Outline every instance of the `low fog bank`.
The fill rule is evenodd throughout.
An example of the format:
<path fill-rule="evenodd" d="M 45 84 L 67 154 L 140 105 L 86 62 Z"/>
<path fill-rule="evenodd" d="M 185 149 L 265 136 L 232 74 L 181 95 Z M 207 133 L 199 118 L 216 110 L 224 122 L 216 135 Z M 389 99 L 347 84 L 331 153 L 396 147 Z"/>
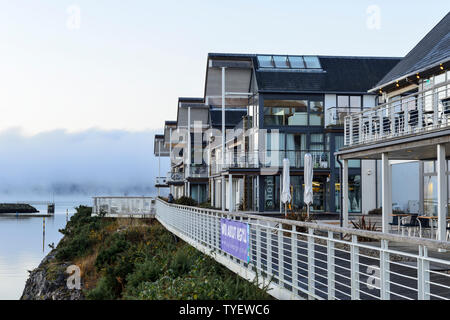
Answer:
<path fill-rule="evenodd" d="M 18 128 L 0 132 L 0 197 L 6 199 L 26 199 L 89 197 L 96 195 L 153 195 L 157 193 L 154 187 L 155 178 L 158 173 L 158 160 L 153 155 L 153 140 L 155 131 L 149 131 L 131 132 L 118 130 L 110 131 L 95 129 L 74 133 L 69 133 L 63 130 L 56 130 L 38 134 L 33 136 L 24 136 Z M 166 175 L 168 168 L 168 158 L 161 158 L 161 175 Z"/>

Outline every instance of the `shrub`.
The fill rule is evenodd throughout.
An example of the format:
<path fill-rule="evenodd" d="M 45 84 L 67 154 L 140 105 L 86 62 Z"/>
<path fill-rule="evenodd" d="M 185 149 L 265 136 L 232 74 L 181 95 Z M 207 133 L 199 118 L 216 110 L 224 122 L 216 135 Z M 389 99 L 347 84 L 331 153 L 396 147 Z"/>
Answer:
<path fill-rule="evenodd" d="M 191 197 L 183 196 L 173 202 L 180 205 L 191 206 L 196 206 L 197 204 L 197 202 L 193 199 Z"/>
<path fill-rule="evenodd" d="M 98 282 L 95 288 L 87 292 L 86 297 L 87 299 L 94 300 L 113 300 L 117 298 L 114 294 L 112 289 L 113 285 L 111 282 L 113 280 L 109 277 L 101 277 Z"/>

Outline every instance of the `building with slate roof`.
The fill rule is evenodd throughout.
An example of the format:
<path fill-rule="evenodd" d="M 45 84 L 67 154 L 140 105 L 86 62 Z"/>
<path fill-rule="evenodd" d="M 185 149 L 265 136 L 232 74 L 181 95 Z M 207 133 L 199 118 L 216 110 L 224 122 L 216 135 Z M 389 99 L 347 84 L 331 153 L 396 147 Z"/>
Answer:
<path fill-rule="evenodd" d="M 347 178 L 350 162 L 356 159 L 372 159 L 380 161 L 382 210 L 383 220 L 383 232 L 388 232 L 392 216 L 392 187 L 391 160 L 413 160 L 419 163 L 419 208 L 414 223 L 410 224 L 409 231 L 416 231 L 422 237 L 427 230 L 431 236 L 441 240 L 448 239 L 450 230 L 447 223 L 449 216 L 449 174 L 448 169 L 450 152 L 450 12 L 445 17 L 394 67 L 371 88 L 368 92 L 380 94 L 379 104 L 375 107 L 348 115 L 344 118 L 344 147 L 336 154 L 343 163 L 343 199 L 346 199 L 351 187 Z M 344 201 L 343 210 L 344 222 L 348 217 L 348 202 Z M 405 185 L 405 190 L 412 187 Z"/>
<path fill-rule="evenodd" d="M 277 212 L 281 210 L 280 200 L 282 159 L 289 158 L 291 167 L 291 210 L 303 209 L 303 160 L 306 153 L 312 154 L 314 169 L 314 201 L 311 209 L 315 212 L 336 212 L 340 210 L 339 193 L 339 165 L 333 154 L 344 145 L 344 117 L 349 114 L 373 107 L 378 104 L 379 92 L 369 92 L 401 59 L 393 57 L 380 57 L 277 55 L 210 53 L 207 58 L 204 92 L 203 98 L 179 98 L 176 125 L 166 123 L 166 131 L 173 131 L 167 141 L 172 157 L 168 183 L 175 198 L 186 195 L 201 203 L 209 199 L 210 205 L 223 210 L 239 210 L 262 212 Z M 353 182 L 350 195 L 351 212 L 362 212 L 361 173 L 361 160 L 350 161 L 349 177 Z M 180 137 L 175 132 L 183 130 L 190 133 Z M 196 121 L 198 129 L 194 129 Z"/>

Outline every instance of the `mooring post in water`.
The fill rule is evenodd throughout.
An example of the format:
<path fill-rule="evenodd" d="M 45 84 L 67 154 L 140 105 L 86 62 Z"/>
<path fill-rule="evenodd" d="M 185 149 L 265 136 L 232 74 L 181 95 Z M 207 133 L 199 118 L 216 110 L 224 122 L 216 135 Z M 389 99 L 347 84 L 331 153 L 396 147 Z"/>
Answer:
<path fill-rule="evenodd" d="M 68 221 L 68 209 L 66 209 L 66 224 Z"/>

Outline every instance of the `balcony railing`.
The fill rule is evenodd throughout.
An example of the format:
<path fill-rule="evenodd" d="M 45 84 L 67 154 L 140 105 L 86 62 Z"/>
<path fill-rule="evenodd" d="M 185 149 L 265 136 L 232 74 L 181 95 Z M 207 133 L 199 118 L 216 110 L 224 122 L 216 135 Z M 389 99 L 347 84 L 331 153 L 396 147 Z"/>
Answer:
<path fill-rule="evenodd" d="M 171 232 L 249 281 L 253 281 L 261 287 L 268 287 L 268 293 L 279 299 L 356 300 L 450 300 L 450 262 L 448 256 L 437 250 L 450 250 L 450 242 L 407 237 L 379 232 L 346 228 L 330 225 L 266 217 L 259 215 L 243 214 L 169 204 L 157 198 L 156 203 L 156 217 L 161 224 Z M 225 245 L 228 240 L 223 234 L 223 226 L 230 223 L 239 224 L 247 230 L 247 241 L 238 243 L 247 250 L 247 258 L 235 255 Z"/>
<path fill-rule="evenodd" d="M 219 173 L 222 169 L 239 168 L 256 168 L 279 167 L 283 167 L 283 159 L 285 158 L 289 159 L 291 168 L 297 168 L 299 169 L 304 167 L 304 158 L 306 153 L 310 153 L 312 156 L 313 167 L 316 169 L 326 169 L 330 168 L 330 151 L 312 150 L 281 150 L 279 151 L 257 152 L 258 151 L 250 152 L 228 152 L 226 156 L 226 160 L 223 164 L 220 158 L 212 161 L 212 173 Z"/>
<path fill-rule="evenodd" d="M 92 214 L 95 215 L 104 214 L 111 217 L 130 216 L 139 215 L 137 216 L 147 217 L 151 216 L 155 214 L 155 199 L 151 197 L 118 197 L 109 196 L 105 197 L 93 197 L 93 209 Z"/>
<path fill-rule="evenodd" d="M 361 112 L 352 114 L 345 118 L 344 133 L 344 144 L 349 147 L 363 144 L 376 142 L 399 137 L 426 133 L 430 131 L 448 129 L 450 126 L 450 109 L 449 90 L 446 82 L 434 87 L 434 88 L 407 96 L 401 98 Z"/>
<path fill-rule="evenodd" d="M 167 177 L 156 177 L 155 180 L 155 185 L 167 185 Z"/>
<path fill-rule="evenodd" d="M 361 108 L 351 107 L 331 107 L 326 110 L 325 123 L 325 127 L 332 126 L 343 126 L 345 121 L 345 117 L 350 115 L 354 113 L 357 113 L 361 111 Z"/>
<path fill-rule="evenodd" d="M 168 173 L 168 177 L 167 181 L 170 182 L 180 182 L 184 181 L 184 172 L 173 172 L 169 171 Z"/>
<path fill-rule="evenodd" d="M 196 178 L 207 178 L 208 176 L 208 169 L 206 165 L 191 165 L 189 171 L 189 177 Z"/>

